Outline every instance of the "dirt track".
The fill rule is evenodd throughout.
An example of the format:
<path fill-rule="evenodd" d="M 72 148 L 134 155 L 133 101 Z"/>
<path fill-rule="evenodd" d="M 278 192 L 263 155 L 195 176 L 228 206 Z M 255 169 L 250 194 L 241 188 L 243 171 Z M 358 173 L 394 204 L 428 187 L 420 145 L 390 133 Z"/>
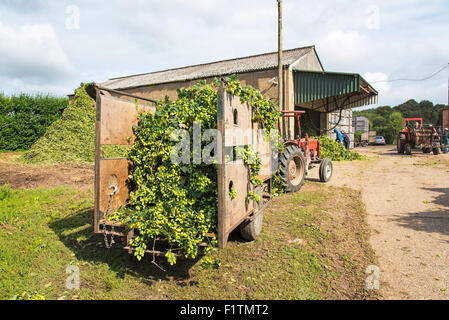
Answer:
<path fill-rule="evenodd" d="M 449 153 L 436 156 L 415 151 L 412 156 L 398 155 L 395 148 L 391 146 L 360 148 L 357 151 L 368 156 L 368 161 L 334 163 L 334 175 L 329 185 L 346 186 L 361 190 L 368 214 L 368 222 L 372 230 L 371 243 L 378 257 L 380 272 L 380 288 L 385 299 L 449 299 Z"/>
<path fill-rule="evenodd" d="M 14 189 L 29 189 L 41 187 L 50 188 L 60 186 L 69 186 L 84 190 L 93 188 L 94 170 L 94 165 L 88 164 L 68 164 L 41 166 L 26 165 L 15 162 L 13 160 L 21 155 L 17 153 L 4 153 L 0 155 L 0 186 L 8 184 Z"/>

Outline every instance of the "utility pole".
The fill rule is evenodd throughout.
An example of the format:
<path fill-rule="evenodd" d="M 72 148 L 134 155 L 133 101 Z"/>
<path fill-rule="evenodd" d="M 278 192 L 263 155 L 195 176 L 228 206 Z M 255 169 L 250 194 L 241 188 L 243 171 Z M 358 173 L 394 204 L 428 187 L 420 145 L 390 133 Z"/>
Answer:
<path fill-rule="evenodd" d="M 283 111 L 286 109 L 284 109 L 283 88 L 284 84 L 283 71 L 283 59 L 282 36 L 282 0 L 277 0 L 278 4 L 278 70 L 278 93 L 279 109 Z M 284 134 L 286 133 L 285 129 L 285 121 L 282 121 L 283 124 L 282 129 Z"/>

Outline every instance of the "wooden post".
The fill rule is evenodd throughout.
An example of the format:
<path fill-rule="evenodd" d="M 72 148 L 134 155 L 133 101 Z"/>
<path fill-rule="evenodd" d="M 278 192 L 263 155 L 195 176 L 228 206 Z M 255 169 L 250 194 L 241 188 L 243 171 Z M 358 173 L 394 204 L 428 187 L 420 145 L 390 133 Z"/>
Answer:
<path fill-rule="evenodd" d="M 100 201 L 99 196 L 100 192 L 100 171 L 101 149 L 101 143 L 100 145 L 101 138 L 100 134 L 101 134 L 101 96 L 100 90 L 96 90 L 96 126 L 95 149 L 95 172 L 94 179 L 95 197 L 94 201 L 95 201 L 94 217 L 93 221 L 94 227 L 94 233 L 100 233 L 99 226 L 99 220 L 103 217 L 100 217 Z"/>
<path fill-rule="evenodd" d="M 218 146 L 218 152 L 217 179 L 219 192 L 218 207 L 218 230 L 217 234 L 218 238 L 218 246 L 222 249 L 226 247 L 228 236 L 226 232 L 226 169 L 225 146 L 225 107 L 226 91 L 222 83 L 218 91 L 217 104 L 217 127 L 218 131 L 221 136 L 221 142 Z"/>
<path fill-rule="evenodd" d="M 283 111 L 285 110 L 284 101 L 284 87 L 283 64 L 283 55 L 282 32 L 282 0 L 278 0 L 278 95 L 279 109 Z M 285 121 L 282 121 L 283 124 L 282 129 L 284 136 L 286 133 L 286 126 Z"/>

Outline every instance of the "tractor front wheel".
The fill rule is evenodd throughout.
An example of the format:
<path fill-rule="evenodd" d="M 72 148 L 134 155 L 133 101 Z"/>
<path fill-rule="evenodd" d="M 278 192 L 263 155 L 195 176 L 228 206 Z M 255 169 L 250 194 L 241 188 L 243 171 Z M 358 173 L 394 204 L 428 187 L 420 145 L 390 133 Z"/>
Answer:
<path fill-rule="evenodd" d="M 406 155 L 410 155 L 412 154 L 412 150 L 411 145 L 410 143 L 405 143 L 404 148 L 404 152 Z"/>
<path fill-rule="evenodd" d="M 323 159 L 322 159 L 319 170 L 320 181 L 324 183 L 328 182 L 331 178 L 333 173 L 333 165 L 331 159 L 327 158 Z"/>
<path fill-rule="evenodd" d="M 306 161 L 303 153 L 299 146 L 295 145 L 288 145 L 285 149 L 279 159 L 280 161 L 280 177 L 283 181 L 285 186 L 285 192 L 290 193 L 299 191 L 304 184 L 305 176 Z"/>
<path fill-rule="evenodd" d="M 403 154 L 404 153 L 404 149 L 405 145 L 403 141 L 404 140 L 398 139 L 397 146 L 397 151 L 399 154 Z"/>

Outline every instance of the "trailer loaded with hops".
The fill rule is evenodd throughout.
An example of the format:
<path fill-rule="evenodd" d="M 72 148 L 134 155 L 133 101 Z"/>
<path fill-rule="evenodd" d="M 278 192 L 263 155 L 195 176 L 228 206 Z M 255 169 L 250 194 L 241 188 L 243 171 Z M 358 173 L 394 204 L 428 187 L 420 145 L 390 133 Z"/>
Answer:
<path fill-rule="evenodd" d="M 304 111 L 279 112 L 276 106 L 268 99 L 264 99 L 258 90 L 240 84 L 237 80 L 228 78 L 217 82 L 214 88 L 201 83 L 191 89 L 180 90 L 178 100 L 171 102 L 167 100 L 156 103 L 149 99 L 91 84 L 88 88 L 90 95 L 95 98 L 97 114 L 96 121 L 95 194 L 94 232 L 104 235 L 106 246 L 120 245 L 140 259 L 147 253 L 157 256 L 164 255 L 172 265 L 180 257 L 194 258 L 201 252 L 207 252 L 214 246 L 225 248 L 231 232 L 239 228 L 242 237 L 247 240 L 255 240 L 262 230 L 263 214 L 272 201 L 274 190 L 281 186 L 287 193 L 300 190 L 309 171 L 318 164 L 320 180 L 325 183 L 331 179 L 333 171 L 332 162 L 328 159 L 321 159 L 319 142 L 301 134 L 299 119 Z M 281 123 L 292 118 L 297 119 L 299 134 L 294 140 L 288 133 L 282 133 L 280 140 L 277 129 L 282 127 Z M 105 158 L 102 150 L 108 146 L 127 146 L 130 150 L 127 157 Z M 183 138 L 190 144 L 193 135 L 193 147 L 173 152 Z M 174 163 L 172 158 L 180 155 L 180 151 L 188 152 L 187 163 Z M 200 153 L 195 151 L 195 145 L 201 149 Z M 176 132 L 178 140 L 172 139 Z"/>

